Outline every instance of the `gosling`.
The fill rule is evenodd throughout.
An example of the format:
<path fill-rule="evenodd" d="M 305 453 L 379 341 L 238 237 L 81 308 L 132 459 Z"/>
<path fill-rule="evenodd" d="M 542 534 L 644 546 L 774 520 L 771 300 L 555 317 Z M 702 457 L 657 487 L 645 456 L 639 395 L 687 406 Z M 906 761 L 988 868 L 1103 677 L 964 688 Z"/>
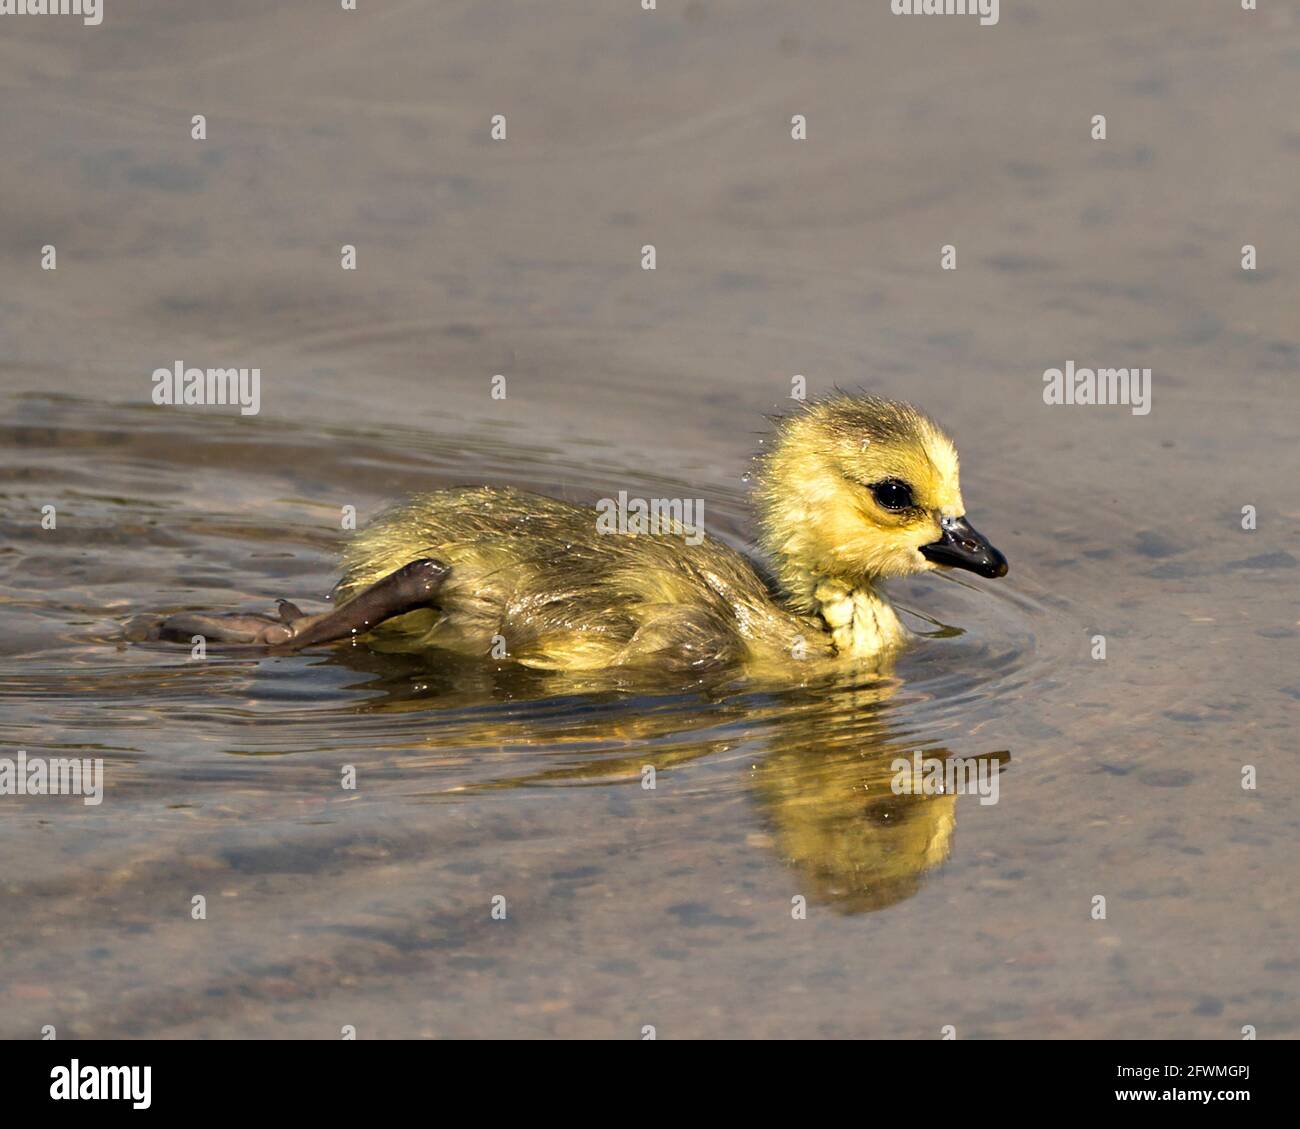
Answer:
<path fill-rule="evenodd" d="M 279 616 L 182 613 L 156 624 L 144 637 L 252 644 L 287 650 L 361 636 L 378 651 L 451 652 L 546 670 L 572 672 L 645 667 L 690 672 L 735 664 L 767 667 L 806 660 L 875 661 L 903 644 L 908 636 L 882 589 L 883 580 L 954 567 L 992 578 L 1007 574 L 1007 559 L 966 521 L 954 444 L 930 418 L 907 404 L 870 397 L 843 395 L 813 403 L 778 421 L 771 451 L 760 458 L 757 495 L 762 548 L 771 574 L 718 540 L 690 536 L 677 523 L 650 533 L 601 533 L 594 510 L 513 488 L 466 487 L 418 495 L 378 517 L 343 552 L 344 576 L 334 590 L 335 611 L 310 616 L 281 600 Z"/>

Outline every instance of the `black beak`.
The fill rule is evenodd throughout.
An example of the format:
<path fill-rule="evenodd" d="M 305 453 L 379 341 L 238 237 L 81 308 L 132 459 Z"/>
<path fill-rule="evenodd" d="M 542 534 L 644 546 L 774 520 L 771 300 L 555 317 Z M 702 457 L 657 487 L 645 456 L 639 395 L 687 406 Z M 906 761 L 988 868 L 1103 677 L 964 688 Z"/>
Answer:
<path fill-rule="evenodd" d="M 1002 577 L 1008 573 L 1008 564 L 1006 558 L 963 518 L 946 517 L 939 520 L 943 535 L 939 541 L 919 547 L 920 552 L 929 560 L 937 564 L 970 570 L 980 575 L 991 578 Z"/>

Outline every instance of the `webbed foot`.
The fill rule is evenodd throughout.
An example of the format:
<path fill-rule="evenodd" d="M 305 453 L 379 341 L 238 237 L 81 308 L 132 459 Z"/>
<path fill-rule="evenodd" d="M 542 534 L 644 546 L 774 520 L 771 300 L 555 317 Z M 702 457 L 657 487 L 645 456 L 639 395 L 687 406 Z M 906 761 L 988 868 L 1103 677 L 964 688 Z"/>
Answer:
<path fill-rule="evenodd" d="M 130 641 L 163 641 L 191 643 L 196 636 L 200 636 L 210 643 L 278 646 L 292 638 L 292 628 L 281 620 L 265 615 L 250 613 L 203 613 L 185 612 L 166 617 L 138 617 L 127 624 L 125 634 Z"/>

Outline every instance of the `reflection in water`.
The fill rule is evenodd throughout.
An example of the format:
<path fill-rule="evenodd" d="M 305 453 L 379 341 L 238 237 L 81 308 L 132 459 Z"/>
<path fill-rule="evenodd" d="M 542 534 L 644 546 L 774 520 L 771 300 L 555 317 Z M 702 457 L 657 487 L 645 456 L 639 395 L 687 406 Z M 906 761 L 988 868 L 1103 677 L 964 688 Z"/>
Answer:
<path fill-rule="evenodd" d="M 866 691 L 835 692 L 827 708 L 806 713 L 793 725 L 779 728 L 771 752 L 756 769 L 756 790 L 773 828 L 782 857 L 794 863 L 811 884 L 812 897 L 848 914 L 887 907 L 916 893 L 927 874 L 948 859 L 956 818 L 956 794 L 896 794 L 892 787 L 897 759 L 909 760 L 918 743 L 901 744 L 881 717 L 877 732 L 845 736 L 841 730 L 843 711 L 855 708 Z M 925 757 L 947 760 L 953 755 L 946 748 L 924 748 Z M 1008 754 L 991 755 L 997 772 Z"/>
<path fill-rule="evenodd" d="M 915 894 L 928 874 L 949 857 L 956 820 L 957 794 L 897 793 L 893 787 L 898 758 L 910 761 L 915 750 L 945 763 L 953 754 L 890 721 L 889 705 L 900 684 L 885 671 L 834 676 L 769 693 L 724 677 L 682 684 L 675 692 L 646 697 L 625 672 L 615 677 L 558 675 L 510 666 L 493 669 L 455 658 L 432 669 L 418 657 L 384 655 L 359 647 L 343 647 L 329 661 L 376 676 L 363 687 L 380 693 L 358 705 L 358 712 L 456 711 L 460 721 L 449 726 L 436 721 L 426 743 L 432 749 L 495 748 L 502 751 L 533 745 L 542 750 L 584 750 L 581 763 L 541 767 L 494 778 L 458 791 L 503 790 L 545 785 L 624 782 L 640 785 L 649 766 L 657 773 L 733 748 L 741 726 L 752 751 L 751 792 L 772 832 L 780 858 L 798 869 L 810 900 L 850 914 L 882 909 Z M 555 712 L 526 711 L 521 717 L 486 705 L 512 703 L 559 706 Z M 995 773 L 1011 756 L 1001 751 L 983 756 Z"/>
<path fill-rule="evenodd" d="M 573 953 L 574 980 L 603 998 L 626 981 L 682 984 L 706 951 L 728 961 L 740 942 L 761 962 L 786 962 L 791 938 L 770 929 L 789 922 L 793 894 L 829 912 L 808 915 L 829 973 L 858 959 L 853 916 L 892 905 L 870 928 L 928 908 L 915 894 L 952 854 L 956 796 L 893 794 L 894 759 L 985 751 L 1015 724 L 1016 705 L 1051 681 L 1053 617 L 1026 589 L 931 578 L 897 585 L 898 610 L 919 640 L 886 671 L 803 670 L 795 686 L 718 671 L 707 680 L 636 682 L 632 673 L 563 675 L 442 655 L 382 654 L 357 644 L 287 656 L 212 651 L 199 663 L 178 645 L 122 643 L 122 625 L 134 615 L 194 608 L 269 610 L 282 594 L 315 611 L 337 576 L 338 504 L 350 502 L 364 521 L 397 497 L 464 480 L 521 484 L 576 501 L 607 495 L 611 482 L 649 496 L 705 496 L 711 532 L 744 552 L 751 521 L 739 477 L 684 481 L 631 470 L 609 451 L 529 445 L 527 436 L 467 428 L 451 439 L 423 431 L 173 416 L 62 397 L 18 397 L 0 434 L 0 475 L 14 513 L 37 513 L 50 495 L 60 499 L 58 536 L 33 535 L 30 522 L 0 523 L 6 630 L 0 640 L 0 681 L 9 745 L 35 755 L 103 755 L 107 779 L 104 805 L 70 815 L 29 802 L 4 823 L 8 872 L 21 877 L 8 918 L 11 953 L 42 949 L 59 967 L 93 968 L 94 996 L 60 1005 L 68 1030 L 88 1034 L 319 1032 L 347 983 L 364 983 L 350 1003 L 380 1026 L 415 979 L 437 1022 L 407 1016 L 393 1032 L 442 1030 L 450 1013 L 481 1024 L 503 990 L 523 1008 L 549 1006 L 556 960 Z M 49 1003 L 0 995 L 6 1033 L 39 1029 Z M 189 899 L 199 890 L 222 898 L 212 930 L 190 930 Z M 514 891 L 510 929 L 485 931 L 487 896 Z M 0 970 L 25 993 L 46 991 L 10 963 Z M 339 788 L 341 766 L 356 766 L 358 790 Z M 151 954 L 147 984 L 137 974 L 142 943 Z M 641 791 L 646 765 L 657 772 L 655 793 Z M 196 953 L 209 965 L 195 992 Z"/>

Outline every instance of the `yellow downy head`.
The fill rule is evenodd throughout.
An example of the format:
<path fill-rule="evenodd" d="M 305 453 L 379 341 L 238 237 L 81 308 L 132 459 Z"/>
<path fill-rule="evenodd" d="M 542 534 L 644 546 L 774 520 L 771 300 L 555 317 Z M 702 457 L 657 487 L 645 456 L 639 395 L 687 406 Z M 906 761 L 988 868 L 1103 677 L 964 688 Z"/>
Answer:
<path fill-rule="evenodd" d="M 871 397 L 843 396 L 814 403 L 778 421 L 774 448 L 762 459 L 759 496 L 764 549 L 771 555 L 780 582 L 801 610 L 822 610 L 856 596 L 858 605 L 869 599 L 878 580 L 928 571 L 938 566 L 963 567 L 994 577 L 1006 573 L 1006 559 L 965 523 L 956 447 L 933 421 L 909 405 Z M 832 629 L 843 626 L 834 619 L 863 614 L 860 607 L 826 615 Z M 881 622 L 879 632 L 889 636 L 897 623 Z"/>

